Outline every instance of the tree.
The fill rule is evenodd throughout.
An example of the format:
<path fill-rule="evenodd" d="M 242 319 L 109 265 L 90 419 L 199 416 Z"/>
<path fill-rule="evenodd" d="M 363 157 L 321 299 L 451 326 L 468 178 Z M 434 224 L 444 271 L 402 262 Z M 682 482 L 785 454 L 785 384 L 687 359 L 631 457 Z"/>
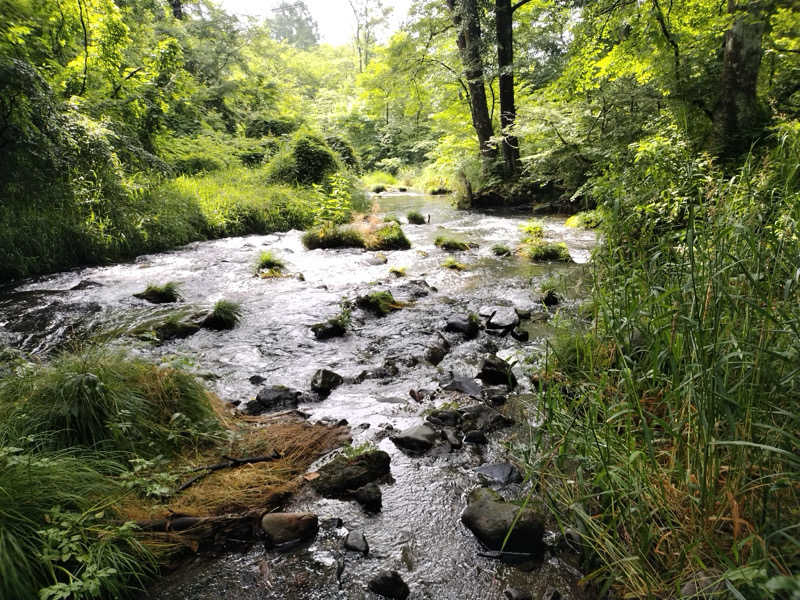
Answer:
<path fill-rule="evenodd" d="M 382 0 L 348 0 L 355 19 L 356 29 L 354 39 L 359 60 L 359 74 L 364 71 L 372 58 L 373 48 L 376 44 L 378 33 L 385 27 L 393 9 L 389 7 L 384 7 Z"/>
<path fill-rule="evenodd" d="M 319 43 L 318 25 L 311 15 L 306 3 L 301 0 L 296 2 L 282 2 L 277 8 L 273 9 L 274 16 L 268 20 L 272 37 L 278 41 L 282 41 L 301 49 L 308 49 L 315 46 Z"/>

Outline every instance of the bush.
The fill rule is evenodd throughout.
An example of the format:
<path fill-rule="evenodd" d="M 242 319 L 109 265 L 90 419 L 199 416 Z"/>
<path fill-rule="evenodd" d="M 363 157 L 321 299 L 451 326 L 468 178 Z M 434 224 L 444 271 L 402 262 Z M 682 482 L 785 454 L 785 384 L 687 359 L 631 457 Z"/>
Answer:
<path fill-rule="evenodd" d="M 329 136 L 324 139 L 329 147 L 338 154 L 343 164 L 349 169 L 357 173 L 361 168 L 360 163 L 355 150 L 350 142 L 343 138 L 338 136 Z"/>
<path fill-rule="evenodd" d="M 322 184 L 328 176 L 339 170 L 339 163 L 334 153 L 321 137 L 306 131 L 302 131 L 295 134 L 289 142 L 273 157 L 268 166 L 268 180 L 272 182 L 288 183 L 294 185 L 301 185 Z"/>
<path fill-rule="evenodd" d="M 300 123 L 295 120 L 284 117 L 275 117 L 257 116 L 247 121 L 245 127 L 245 135 L 250 138 L 277 137 L 290 134 L 294 132 L 300 127 Z"/>
<path fill-rule="evenodd" d="M 426 219 L 422 214 L 417 211 L 410 211 L 407 215 L 407 219 L 409 224 L 421 225 L 426 223 Z"/>
<path fill-rule="evenodd" d="M 6 427 L 20 440 L 31 435 L 43 448 L 55 451 L 77 447 L 89 449 L 132 452 L 145 456 L 176 452 L 187 443 L 195 443 L 214 435 L 220 430 L 205 390 L 193 377 L 179 370 L 163 368 L 117 353 L 96 349 L 80 354 L 63 354 L 47 366 L 30 366 L 14 378 L 4 380 L 0 385 L 0 414 L 6 422 Z"/>
<path fill-rule="evenodd" d="M 566 221 L 566 226 L 570 227 L 588 229 L 596 229 L 602 225 L 604 218 L 604 213 L 603 209 L 598 208 L 593 210 L 581 212 L 571 216 Z"/>
<path fill-rule="evenodd" d="M 379 187 L 382 188 L 378 191 L 384 191 L 389 186 L 394 186 L 398 183 L 396 177 L 390 173 L 383 171 L 379 171 L 372 171 L 363 175 L 361 179 L 363 184 L 366 188 L 374 190 Z"/>

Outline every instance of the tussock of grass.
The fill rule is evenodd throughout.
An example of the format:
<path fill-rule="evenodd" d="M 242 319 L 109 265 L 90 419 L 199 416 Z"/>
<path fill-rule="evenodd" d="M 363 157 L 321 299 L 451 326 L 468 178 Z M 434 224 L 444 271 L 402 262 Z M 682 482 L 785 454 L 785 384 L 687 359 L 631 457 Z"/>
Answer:
<path fill-rule="evenodd" d="M 511 249 L 504 245 L 500 244 L 495 244 L 491 249 L 493 254 L 500 257 L 507 256 L 511 255 Z"/>
<path fill-rule="evenodd" d="M 459 262 L 452 257 L 448 257 L 441 265 L 442 267 L 453 270 L 462 271 L 466 270 L 467 266 L 464 264 Z"/>
<path fill-rule="evenodd" d="M 389 291 L 379 291 L 357 298 L 356 305 L 360 308 L 367 310 L 379 316 L 384 316 L 392 312 L 403 308 L 404 304 L 396 300 Z"/>
<path fill-rule="evenodd" d="M 389 269 L 389 273 L 393 275 L 398 278 L 407 276 L 406 275 L 406 268 L 404 267 L 400 267 L 394 266 Z"/>
<path fill-rule="evenodd" d="M 148 284 L 144 291 L 134 294 L 134 297 L 146 300 L 149 302 L 156 304 L 176 302 L 181 299 L 179 288 L 179 284 L 175 282 L 168 282 L 162 285 L 152 284 Z"/>
<path fill-rule="evenodd" d="M 452 237 L 440 235 L 435 238 L 434 242 L 435 246 L 447 251 L 464 251 L 469 250 L 470 244 L 462 240 Z"/>
<path fill-rule="evenodd" d="M 409 224 L 419 225 L 426 224 L 426 219 L 420 212 L 416 211 L 410 211 L 407 215 L 407 219 Z"/>
<path fill-rule="evenodd" d="M 400 220 L 397 216 L 393 214 L 390 214 L 385 216 L 383 220 L 385 223 L 389 223 L 393 222 L 399 224 L 397 225 L 402 224 Z"/>
<path fill-rule="evenodd" d="M 523 240 L 532 240 L 541 239 L 544 234 L 544 226 L 542 222 L 536 219 L 531 219 L 525 224 L 519 227 L 524 235 Z"/>
<path fill-rule="evenodd" d="M 307 231 L 302 237 L 302 242 L 307 249 L 325 249 L 346 248 L 353 247 L 358 248 L 366 246 L 363 234 L 358 230 L 351 226 L 338 226 L 331 224 L 326 224 Z"/>
<path fill-rule="evenodd" d="M 522 248 L 522 252 L 526 258 L 532 261 L 555 261 L 572 262 L 569 251 L 565 243 L 561 242 L 552 242 L 541 240 L 527 242 Z"/>
<path fill-rule="evenodd" d="M 265 278 L 279 276 L 285 267 L 285 263 L 271 251 L 262 251 L 256 263 L 255 270 L 256 275 Z"/>
<path fill-rule="evenodd" d="M 378 228 L 368 234 L 365 239 L 365 247 L 369 250 L 403 250 L 411 248 L 410 242 L 404 233 L 399 223 L 392 222 L 389 225 Z"/>
<path fill-rule="evenodd" d="M 203 320 L 203 326 L 210 329 L 221 330 L 227 330 L 232 329 L 238 324 L 241 319 L 242 313 L 241 305 L 237 303 L 225 300 L 218 300 L 215 304 L 211 313 Z"/>

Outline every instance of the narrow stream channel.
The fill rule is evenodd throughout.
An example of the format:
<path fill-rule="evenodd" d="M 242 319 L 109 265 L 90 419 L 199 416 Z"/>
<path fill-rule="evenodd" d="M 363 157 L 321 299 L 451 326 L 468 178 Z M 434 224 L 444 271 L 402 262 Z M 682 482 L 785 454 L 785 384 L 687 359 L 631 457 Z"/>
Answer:
<path fill-rule="evenodd" d="M 309 491 L 297 496 L 286 509 L 342 519 L 342 527 L 323 526 L 313 545 L 282 554 L 255 547 L 246 553 L 201 559 L 155 586 L 145 597 L 165 600 L 378 598 L 366 590 L 366 581 L 379 570 L 397 569 L 411 588 L 411 598 L 476 600 L 502 598 L 507 586 L 529 590 L 537 600 L 548 588 L 557 589 L 563 598 L 578 598 L 578 572 L 555 550 L 534 570 L 522 570 L 479 555 L 480 545 L 459 520 L 468 492 L 482 481 L 473 469 L 483 463 L 504 461 L 504 441 L 526 434 L 527 424 L 490 435 L 490 443 L 451 453 L 409 457 L 394 446 L 386 433 L 422 423 L 425 410 L 460 399 L 440 388 L 455 376 L 475 376 L 480 359 L 495 349 L 500 357 L 517 361 L 518 395 L 530 391 L 523 369 L 525 358 L 539 355 L 551 329 L 545 320 L 523 320 L 521 327 L 531 335 L 528 342 L 483 333 L 471 342 L 445 333 L 453 347 L 437 367 L 420 358 L 437 342 L 447 319 L 491 306 L 509 306 L 539 314 L 546 310 L 539 302 L 538 284 L 557 273 L 577 280 L 596 240 L 593 233 L 564 227 L 563 218 L 545 217 L 545 237 L 566 243 L 577 265 L 535 264 L 519 257 L 495 257 L 490 248 L 499 242 L 513 248 L 528 216 L 455 211 L 448 198 L 405 194 L 379 196 L 380 213 L 403 217 L 411 209 L 430 216 L 430 224 L 402 226 L 413 248 L 378 255 L 357 250 L 304 250 L 300 232 L 235 238 L 192 244 L 176 251 L 140 257 L 133 263 L 71 271 L 28 282 L 0 294 L 0 344 L 43 355 L 87 338 L 105 337 L 134 353 L 159 361 L 175 361 L 205 378 L 209 387 L 228 403 L 251 399 L 260 388 L 249 380 L 258 375 L 267 384 L 282 384 L 306 390 L 316 369 L 327 368 L 348 377 L 389 364 L 397 366 L 398 374 L 340 386 L 323 402 L 300 406 L 312 419 L 347 419 L 356 445 L 369 441 L 390 454 L 394 484 L 382 486 L 383 512 L 368 516 L 356 503 L 321 499 Z M 158 344 L 124 335 L 176 308 L 157 307 L 132 297 L 149 283 L 179 282 L 183 299 L 179 309 L 188 313 L 208 308 L 222 297 L 242 304 L 243 321 L 231 333 L 202 330 L 189 338 Z M 345 338 L 316 342 L 308 326 L 338 314 L 340 300 L 384 288 L 410 305 L 381 319 L 354 310 L 351 330 Z M 478 247 L 455 255 L 469 269 L 459 273 L 440 266 L 448 254 L 434 246 L 434 238 L 444 233 L 457 234 Z M 287 277 L 262 279 L 253 276 L 254 261 L 262 249 L 272 249 L 286 264 Z M 371 550 L 366 558 L 341 549 L 341 538 L 351 529 L 364 531 Z M 530 488 L 523 483 L 497 488 L 506 498 L 518 498 Z M 410 399 L 410 389 L 430 392 L 422 403 Z M 391 276 L 389 267 L 405 267 L 406 278 Z M 578 299 L 567 297 L 566 306 Z"/>

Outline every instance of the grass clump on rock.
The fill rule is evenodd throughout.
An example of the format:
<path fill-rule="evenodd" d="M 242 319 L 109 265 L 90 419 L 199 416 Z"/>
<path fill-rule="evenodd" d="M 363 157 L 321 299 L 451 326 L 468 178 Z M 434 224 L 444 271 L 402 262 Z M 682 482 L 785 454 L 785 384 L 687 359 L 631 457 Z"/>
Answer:
<path fill-rule="evenodd" d="M 410 211 L 407 215 L 407 219 L 409 224 L 420 225 L 426 223 L 426 219 L 420 212 L 416 211 Z"/>
<path fill-rule="evenodd" d="M 145 300 L 154 304 L 171 303 L 176 302 L 181 299 L 178 283 L 170 281 L 162 285 L 152 284 L 148 284 L 144 291 L 134 294 L 134 297 Z"/>
<path fill-rule="evenodd" d="M 459 262 L 452 257 L 448 257 L 442 264 L 442 267 L 452 270 L 463 271 L 467 269 L 467 266 L 464 264 Z"/>
<path fill-rule="evenodd" d="M 325 223 L 306 232 L 302 237 L 302 242 L 307 249 L 315 249 L 356 248 L 361 248 L 365 247 L 365 242 L 363 234 L 357 229 L 351 226 L 340 226 L 330 223 Z"/>
<path fill-rule="evenodd" d="M 497 244 L 491 247 L 492 252 L 495 256 L 502 257 L 511 255 L 511 249 L 504 245 L 500 244 Z"/>
<path fill-rule="evenodd" d="M 371 312 L 379 316 L 384 316 L 394 311 L 399 310 L 405 305 L 396 300 L 389 291 L 380 291 L 371 293 L 367 295 L 359 297 L 356 302 L 358 307 Z"/>
<path fill-rule="evenodd" d="M 440 235 L 435 238 L 434 242 L 435 246 L 447 251 L 464 251 L 469 250 L 470 244 L 459 239 Z"/>
<path fill-rule="evenodd" d="M 411 247 L 410 242 L 404 233 L 399 223 L 392 222 L 389 224 L 379 228 L 368 234 L 365 239 L 365 247 L 369 250 L 405 250 Z"/>
<path fill-rule="evenodd" d="M 400 277 L 405 277 L 406 275 L 406 268 L 404 267 L 398 267 L 394 266 L 389 269 L 389 273 L 399 278 Z"/>
<path fill-rule="evenodd" d="M 238 324 L 241 319 L 242 313 L 241 305 L 237 303 L 225 300 L 220 300 L 215 303 L 212 311 L 202 322 L 203 327 L 216 330 L 228 330 L 232 329 Z"/>
<path fill-rule="evenodd" d="M 573 262 L 565 242 L 552 242 L 541 240 L 526 243 L 523 248 L 523 253 L 530 261 L 543 261 L 548 260 L 568 262 Z"/>
<path fill-rule="evenodd" d="M 581 212 L 571 216 L 566 220 L 565 225 L 568 227 L 588 229 L 596 229 L 602 225 L 606 216 L 605 211 L 599 208 L 593 210 Z"/>
<path fill-rule="evenodd" d="M 273 277 L 280 275 L 286 264 L 271 251 L 262 251 L 256 263 L 255 273 L 262 278 Z"/>

